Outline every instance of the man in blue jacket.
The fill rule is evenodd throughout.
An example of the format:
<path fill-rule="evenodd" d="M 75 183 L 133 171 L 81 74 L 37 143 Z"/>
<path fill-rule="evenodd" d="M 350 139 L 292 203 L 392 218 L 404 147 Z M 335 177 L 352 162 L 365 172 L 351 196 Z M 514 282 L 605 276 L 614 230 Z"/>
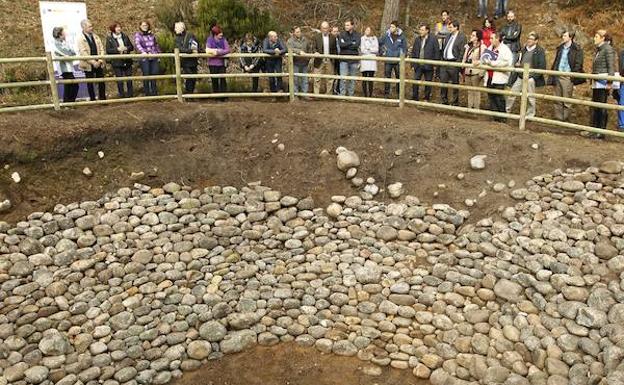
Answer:
<path fill-rule="evenodd" d="M 407 44 L 405 36 L 399 27 L 397 21 L 393 21 L 383 37 L 380 40 L 380 53 L 386 57 L 399 57 L 407 52 Z M 386 78 L 392 78 L 392 73 L 398 80 L 400 76 L 399 69 L 399 62 L 386 62 L 384 74 Z M 390 83 L 385 83 L 384 88 L 384 92 L 385 98 L 388 98 L 390 94 Z M 397 97 L 399 92 L 399 85 L 397 82 L 396 87 Z"/>
<path fill-rule="evenodd" d="M 275 31 L 270 31 L 263 43 L 263 52 L 271 56 L 265 60 L 265 67 L 266 73 L 282 73 L 282 57 L 287 52 L 287 48 L 279 38 Z M 269 77 L 269 83 L 271 92 L 277 92 L 283 90 L 282 83 L 282 76 L 277 77 Z"/>

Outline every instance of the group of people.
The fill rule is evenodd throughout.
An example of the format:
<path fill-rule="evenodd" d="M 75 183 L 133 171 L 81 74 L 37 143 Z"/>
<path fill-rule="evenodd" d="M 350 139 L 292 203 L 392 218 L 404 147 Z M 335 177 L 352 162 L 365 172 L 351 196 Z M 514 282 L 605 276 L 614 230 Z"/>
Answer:
<path fill-rule="evenodd" d="M 251 33 L 246 34 L 240 45 L 240 52 L 248 54 L 266 53 L 263 57 L 243 56 L 237 61 L 242 71 L 249 74 L 276 73 L 275 77 L 269 77 L 270 92 L 282 92 L 283 57 L 289 51 L 294 53 L 295 93 L 308 94 L 309 85 L 307 73 L 311 70 L 313 75 L 313 92 L 354 96 L 356 82 L 352 77 L 374 78 L 378 68 L 377 56 L 396 58 L 403 56 L 439 63 L 412 64 L 414 80 L 425 80 L 424 93 L 419 85 L 413 85 L 411 99 L 431 101 L 433 78 L 444 84 L 464 84 L 475 87 L 467 93 L 467 108 L 481 108 L 481 92 L 475 88 L 484 86 L 494 92 L 488 92 L 489 110 L 504 113 L 512 113 L 516 96 L 504 96 L 496 90 L 508 89 L 518 94 L 522 89 L 522 72 L 510 72 L 501 68 L 529 66 L 534 69 L 547 69 L 546 53 L 536 32 L 529 32 L 523 42 L 522 29 L 513 10 L 506 11 L 506 23 L 501 29 L 496 28 L 494 19 L 486 16 L 481 27 L 472 30 L 467 37 L 460 25 L 446 10 L 441 13 L 441 19 L 432 29 L 426 24 L 419 25 L 413 44 L 409 48 L 407 36 L 395 20 L 379 38 L 368 26 L 361 35 L 357 30 L 354 21 L 349 19 L 344 22 L 344 29 L 322 22 L 318 32 L 309 41 L 299 26 L 292 28 L 289 39 L 284 42 L 275 31 L 270 31 L 262 41 Z M 91 21 L 85 19 L 81 24 L 83 32 L 78 41 L 78 53 L 66 44 L 64 29 L 54 28 L 57 56 L 141 53 L 152 54 L 161 52 L 148 21 L 142 21 L 132 39 L 124 33 L 119 22 L 111 25 L 104 45 L 95 33 Z M 546 79 L 544 75 L 531 72 L 528 82 L 528 93 L 535 93 L 537 88 L 552 85 L 556 96 L 572 98 L 575 86 L 586 81 L 571 74 L 583 72 L 584 51 L 582 47 L 574 42 L 574 31 L 564 31 L 551 68 L 564 74 Z M 175 47 L 182 53 L 210 53 L 207 63 L 210 74 L 224 74 L 228 65 L 225 55 L 233 51 L 218 24 L 211 26 L 209 35 L 203 47 L 182 21 L 174 25 Z M 606 31 L 600 29 L 594 36 L 596 51 L 593 59 L 592 74 L 616 75 L 616 54 L 612 40 Z M 592 81 L 593 101 L 605 103 L 611 94 L 624 104 L 624 93 L 612 92 L 612 82 Z M 79 65 L 88 79 L 104 77 L 105 60 L 80 60 Z M 131 59 L 117 59 L 110 62 L 115 76 L 131 76 L 133 63 Z M 459 89 L 441 86 L 440 100 L 442 104 L 459 105 Z M 608 113 L 604 108 L 592 108 L 591 125 L 606 129 Z M 158 59 L 151 58 L 138 60 L 144 75 L 156 75 L 160 72 Z M 198 57 L 182 57 L 181 68 L 183 74 L 198 74 Z M 562 121 L 570 121 L 572 104 L 555 102 L 555 117 Z M 399 63 L 395 60 L 383 63 L 383 73 L 386 78 L 399 78 Z M 212 91 L 224 95 L 227 91 L 226 77 L 212 77 Z M 133 97 L 133 89 L 131 81 L 117 83 L 119 97 Z M 72 61 L 65 61 L 60 64 L 63 79 L 74 79 Z M 78 84 L 66 84 L 64 98 L 66 102 L 75 100 Z M 365 97 L 373 97 L 374 89 L 372 79 L 362 81 L 362 92 Z M 144 80 L 145 95 L 157 95 L 156 80 Z M 185 93 L 195 92 L 196 78 L 185 77 Z M 528 97 L 527 117 L 535 116 L 535 97 Z M 106 99 L 105 84 L 99 81 L 97 97 Z M 391 97 L 393 87 L 386 81 L 382 92 L 386 98 Z M 252 92 L 259 92 L 259 77 L 252 75 Z M 87 83 L 90 100 L 96 100 L 94 83 Z M 624 113 L 619 113 L 619 127 L 624 130 Z M 444 62 L 463 63 L 468 66 L 445 66 Z M 339 75 L 347 79 L 336 79 L 321 75 Z M 341 59 L 324 57 L 328 55 L 342 55 Z M 624 67 L 624 50 L 619 64 Z M 479 4 L 487 5 L 487 0 L 480 0 Z M 481 65 L 490 66 L 487 71 Z M 504 120 L 501 114 L 496 120 Z M 498 1 L 505 6 L 507 1 Z M 398 97 L 398 82 L 395 89 Z"/>

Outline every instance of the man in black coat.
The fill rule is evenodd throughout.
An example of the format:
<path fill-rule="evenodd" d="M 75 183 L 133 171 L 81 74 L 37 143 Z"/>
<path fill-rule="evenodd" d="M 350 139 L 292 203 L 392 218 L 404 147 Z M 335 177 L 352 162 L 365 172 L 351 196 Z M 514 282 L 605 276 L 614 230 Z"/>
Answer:
<path fill-rule="evenodd" d="M 459 31 L 460 25 L 458 21 L 453 21 L 449 26 L 450 35 L 446 40 L 442 52 L 442 61 L 460 63 L 463 59 L 466 43 L 466 38 L 464 34 Z M 441 66 L 440 71 L 440 80 L 442 83 L 453 84 L 459 84 L 460 67 Z M 441 90 L 441 98 L 442 104 L 449 104 L 448 95 L 448 88 L 443 87 Z M 455 106 L 459 104 L 459 89 L 453 89 L 453 97 L 451 104 Z"/>
<path fill-rule="evenodd" d="M 415 59 L 438 60 L 440 53 L 440 49 L 437 38 L 431 34 L 429 25 L 423 24 L 419 26 L 418 35 L 413 45 L 411 52 L 411 57 Z M 414 80 L 422 80 L 423 76 L 425 81 L 432 81 L 434 74 L 434 66 L 431 64 L 414 64 Z M 424 101 L 431 101 L 432 86 L 425 86 L 425 90 Z M 419 99 L 419 85 L 413 85 L 412 94 L 412 99 L 418 101 Z"/>
<path fill-rule="evenodd" d="M 584 52 L 582 47 L 573 41 L 575 36 L 574 31 L 564 31 L 562 35 L 562 44 L 557 47 L 556 56 L 551 69 L 555 71 L 570 73 L 583 73 Z M 579 78 L 573 78 L 569 76 L 558 76 L 549 78 L 549 84 L 554 86 L 554 95 L 559 97 L 572 98 L 574 86 L 585 83 L 585 79 Z M 554 102 L 555 116 L 557 120 L 564 121 L 569 121 L 572 105 L 572 103 Z"/>
<path fill-rule="evenodd" d="M 507 12 L 507 24 L 503 26 L 500 32 L 503 39 L 503 43 L 510 49 L 513 55 L 513 64 L 517 63 L 519 55 L 521 49 L 521 45 L 520 41 L 522 32 L 522 27 L 516 19 L 515 12 L 511 10 Z M 509 85 L 511 85 L 512 78 L 510 76 L 510 81 Z"/>

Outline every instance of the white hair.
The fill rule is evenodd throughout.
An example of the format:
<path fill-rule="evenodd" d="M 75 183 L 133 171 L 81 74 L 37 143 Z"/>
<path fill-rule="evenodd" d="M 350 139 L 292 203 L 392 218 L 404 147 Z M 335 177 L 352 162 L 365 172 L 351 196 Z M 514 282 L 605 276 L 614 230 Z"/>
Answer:
<path fill-rule="evenodd" d="M 268 34 L 269 37 L 276 37 L 277 35 L 278 34 L 274 31 L 269 31 Z"/>
<path fill-rule="evenodd" d="M 174 29 L 178 29 L 179 26 L 182 30 L 186 30 L 186 26 L 184 22 L 180 21 L 181 22 L 176 22 L 174 25 Z"/>
<path fill-rule="evenodd" d="M 91 23 L 89 19 L 83 19 L 80 23 L 82 29 L 85 29 L 87 25 Z"/>

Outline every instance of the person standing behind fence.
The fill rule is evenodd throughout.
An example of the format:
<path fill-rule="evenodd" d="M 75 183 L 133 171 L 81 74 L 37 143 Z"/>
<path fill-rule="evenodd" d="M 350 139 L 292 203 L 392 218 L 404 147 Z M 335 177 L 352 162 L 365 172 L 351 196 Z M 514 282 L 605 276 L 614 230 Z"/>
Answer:
<path fill-rule="evenodd" d="M 507 23 L 500 31 L 503 38 L 503 42 L 511 51 L 513 55 L 513 63 L 518 63 L 519 53 L 521 49 L 521 45 L 520 40 L 522 32 L 522 27 L 516 19 L 515 12 L 511 10 L 507 12 Z"/>
<path fill-rule="evenodd" d="M 624 106 L 624 84 L 620 83 L 620 87 L 617 91 L 617 95 L 616 98 L 620 106 Z M 620 52 L 619 61 L 619 75 L 620 77 L 624 76 L 624 49 Z M 624 111 L 620 110 L 618 112 L 618 128 L 620 131 L 624 131 Z M 614 91 L 614 97 L 616 94 L 615 89 Z"/>
<path fill-rule="evenodd" d="M 513 55 L 511 51 L 506 45 L 502 43 L 499 32 L 494 32 L 491 37 L 492 46 L 488 49 L 493 53 L 487 52 L 482 56 L 481 63 L 487 65 L 494 67 L 512 67 Z M 486 71 L 485 83 L 488 88 L 496 90 L 504 90 L 505 86 L 508 82 L 510 76 L 508 72 L 490 70 Z M 499 94 L 489 93 L 488 96 L 491 111 L 506 113 L 506 108 L 504 95 Z M 494 121 L 506 122 L 506 118 L 500 117 L 495 117 Z"/>
<path fill-rule="evenodd" d="M 331 30 L 331 35 L 336 43 L 336 50 L 338 55 L 340 55 L 340 48 L 339 39 L 340 31 L 338 26 L 334 26 Z M 333 95 L 340 95 L 340 89 L 341 79 L 334 79 L 332 83 Z M 334 75 L 339 76 L 340 74 L 340 59 L 333 59 L 332 61 L 334 69 Z"/>
<path fill-rule="evenodd" d="M 377 67 L 377 61 L 372 59 L 365 60 L 364 58 L 374 58 L 379 52 L 379 42 L 377 37 L 372 32 L 372 28 L 367 27 L 364 34 L 361 38 L 360 48 L 363 59 L 360 63 L 360 69 L 364 77 L 374 78 Z M 372 97 L 373 93 L 374 81 L 363 81 L 362 86 L 363 92 L 365 97 Z"/>
<path fill-rule="evenodd" d="M 440 54 L 440 50 L 437 39 L 430 33 L 430 29 L 428 25 L 423 24 L 419 26 L 418 35 L 414 42 L 411 52 L 411 57 L 415 59 L 428 60 L 439 60 Z M 433 80 L 435 68 L 432 64 L 414 64 L 414 80 L 422 80 L 423 76 L 425 81 L 430 82 Z M 419 101 L 419 85 L 413 85 L 412 92 L 412 100 Z M 425 91 L 424 100 L 429 102 L 431 99 L 432 87 L 428 85 L 424 87 Z"/>
<path fill-rule="evenodd" d="M 545 50 L 539 44 L 539 36 L 533 31 L 528 34 L 526 45 L 521 51 L 519 60 L 514 66 L 522 68 L 525 64 L 529 64 L 530 68 L 546 70 L 546 57 Z M 530 73 L 528 83 L 528 92 L 533 95 L 538 87 L 542 87 L 545 85 L 544 74 Z M 511 88 L 512 92 L 522 92 L 523 74 L 514 73 L 510 76 L 515 79 Z M 536 112 L 536 97 L 528 97 L 527 117 L 534 117 Z M 512 110 L 516 99 L 516 97 L 512 95 L 507 97 L 506 102 L 506 110 L 509 114 Z"/>
<path fill-rule="evenodd" d="M 230 53 L 230 47 L 222 32 L 221 28 L 217 25 L 211 29 L 211 35 L 207 38 L 206 45 L 207 53 L 209 49 L 215 55 L 208 59 L 209 70 L 211 74 L 226 74 L 226 61 L 222 56 L 226 55 Z M 219 78 L 212 78 L 212 87 L 214 93 L 223 93 L 227 92 L 227 85 L 226 78 L 223 77 Z"/>
<path fill-rule="evenodd" d="M 134 50 L 134 46 L 128 36 L 122 32 L 121 24 L 115 23 L 109 27 L 110 32 L 106 40 L 106 53 L 110 55 L 123 54 L 128 54 Z M 113 59 L 111 62 L 112 69 L 116 77 L 127 77 L 132 76 L 132 59 Z M 127 80 L 125 88 L 123 81 L 117 81 L 118 93 L 120 98 L 128 98 L 133 97 L 133 81 Z"/>
<path fill-rule="evenodd" d="M 176 22 L 174 26 L 175 38 L 175 47 L 183 54 L 193 54 L 199 52 L 199 45 L 195 36 L 186 30 L 186 26 L 184 22 Z M 182 74 L 188 74 L 193 75 L 198 73 L 198 58 L 194 57 L 184 57 L 180 59 L 181 70 Z M 193 78 L 187 78 L 185 81 L 185 93 L 190 94 L 194 93 L 197 79 Z"/>
<path fill-rule="evenodd" d="M 614 76 L 615 72 L 615 66 L 616 54 L 614 48 L 607 41 L 610 37 L 606 30 L 598 30 L 593 38 L 596 51 L 592 65 L 592 73 L 607 76 Z M 612 82 L 605 80 L 592 80 L 592 101 L 600 103 L 606 103 L 612 86 Z M 591 126 L 597 128 L 606 129 L 608 121 L 608 112 L 605 108 L 592 107 L 591 120 Z M 593 137 L 600 138 L 604 136 L 600 134 Z"/>
<path fill-rule="evenodd" d="M 552 66 L 552 70 L 567 73 L 583 73 L 583 68 L 584 54 L 581 46 L 574 42 L 575 33 L 571 31 L 564 31 L 562 35 L 562 44 L 557 47 L 556 56 Z M 572 78 L 569 76 L 562 75 L 558 76 L 554 76 L 549 79 L 549 84 L 554 85 L 554 95 L 559 97 L 572 98 L 574 86 L 585 83 L 585 79 L 577 78 Z M 567 102 L 554 102 L 554 113 L 557 120 L 565 122 L 569 121 L 571 113 L 572 104 Z"/>
<path fill-rule="evenodd" d="M 487 48 L 482 41 L 482 31 L 474 29 L 471 33 L 469 42 L 465 48 L 465 52 L 462 63 L 471 64 L 475 66 L 479 65 L 481 56 Z M 477 87 L 482 86 L 485 73 L 484 70 L 472 67 L 466 67 L 464 70 L 464 83 L 470 86 Z M 480 109 L 481 95 L 481 91 L 467 91 L 467 107 L 473 109 Z"/>
<path fill-rule="evenodd" d="M 355 29 L 354 21 L 348 18 L 345 22 L 345 31 L 342 32 L 339 37 L 339 42 L 341 55 L 350 56 L 358 56 L 361 42 L 361 35 Z M 340 65 L 340 76 L 356 76 L 359 68 L 359 60 L 341 60 Z M 340 87 L 340 95 L 354 96 L 355 92 L 355 80 L 342 80 Z"/>
<path fill-rule="evenodd" d="M 271 56 L 265 60 L 265 68 L 267 73 L 282 73 L 282 58 L 285 53 L 287 53 L 287 49 L 275 31 L 270 31 L 265 39 L 263 43 L 263 52 Z M 269 77 L 270 92 L 276 92 L 283 91 L 282 76 L 277 77 Z"/>
<path fill-rule="evenodd" d="M 303 35 L 300 27 L 296 26 L 292 30 L 292 36 L 288 39 L 287 44 L 289 51 L 296 55 L 308 53 L 309 48 L 308 41 Z M 304 57 L 296 56 L 293 58 L 294 72 L 296 74 L 307 74 L 310 61 L 310 57 Z M 299 76 L 295 75 L 294 82 L 294 92 L 301 93 L 308 93 L 308 76 Z"/>
<path fill-rule="evenodd" d="M 263 70 L 264 59 L 258 56 L 253 57 L 241 57 L 239 62 L 241 67 L 245 73 L 256 74 Z M 251 33 L 246 33 L 243 41 L 240 47 L 240 52 L 243 54 L 260 54 L 262 49 L 259 40 Z M 252 79 L 252 92 L 258 92 L 259 86 L 259 77 L 255 76 Z"/>
<path fill-rule="evenodd" d="M 435 24 L 434 29 L 434 34 L 438 41 L 438 45 L 441 51 L 445 44 L 447 39 L 451 33 L 449 28 L 452 22 L 449 11 L 443 10 L 441 13 L 441 21 Z"/>
<path fill-rule="evenodd" d="M 151 29 L 151 24 L 145 20 L 140 23 L 138 32 L 136 32 L 134 38 L 135 48 L 139 54 L 158 54 L 162 52 Z M 139 61 L 143 76 L 151 76 L 160 74 L 159 62 L 159 58 L 142 58 Z M 158 93 L 156 80 L 143 80 L 144 92 L 146 96 L 156 96 Z"/>
<path fill-rule="evenodd" d="M 330 55 L 335 55 L 338 53 L 337 48 L 337 41 L 336 37 L 330 34 L 330 27 L 328 22 L 322 21 L 320 28 L 320 32 L 315 35 L 313 42 L 313 51 L 315 54 Z M 333 59 L 327 58 L 315 58 L 313 64 L 313 74 L 331 75 L 335 74 L 334 71 Z M 323 79 L 319 78 L 314 78 L 314 94 L 320 94 Z M 333 79 L 324 79 L 325 87 L 325 94 L 332 94 L 332 87 Z"/>
<path fill-rule="evenodd" d="M 496 19 L 503 16 L 507 13 L 508 7 L 508 0 L 496 0 L 495 13 L 495 17 Z"/>
<path fill-rule="evenodd" d="M 493 19 L 488 17 L 483 20 L 484 21 L 481 32 L 482 32 L 482 43 L 488 48 L 491 44 L 491 34 L 496 31 L 496 27 Z"/>
<path fill-rule="evenodd" d="M 398 58 L 407 52 L 407 42 L 405 36 L 399 26 L 397 21 L 393 21 L 380 41 L 380 51 L 383 56 L 389 58 Z M 400 79 L 399 62 L 385 62 L 384 67 L 384 76 L 387 78 L 392 78 L 393 72 L 396 79 Z M 384 85 L 384 97 L 387 98 L 390 96 L 391 84 L 386 82 Z M 398 98 L 399 90 L 399 85 L 397 82 L 396 87 L 396 93 Z"/>
<path fill-rule="evenodd" d="M 53 53 L 55 57 L 66 57 L 75 56 L 76 52 L 71 48 L 69 46 L 66 40 L 66 33 L 63 27 L 54 27 L 52 34 L 55 41 L 55 48 Z M 66 103 L 75 102 L 79 88 L 79 84 L 73 83 L 75 84 L 63 84 L 63 102 Z M 58 61 L 62 78 L 68 80 L 75 79 L 73 61 Z"/>
<path fill-rule="evenodd" d="M 443 49 L 442 60 L 446 62 L 458 63 L 462 61 L 466 44 L 466 38 L 463 32 L 459 32 L 460 25 L 458 21 L 453 21 L 449 27 L 450 34 Z M 459 67 L 443 66 L 440 69 L 440 82 L 448 84 L 459 84 L 459 75 L 461 70 Z M 442 104 L 449 105 L 448 94 L 448 88 L 442 86 L 441 91 L 441 100 Z M 459 89 L 452 89 L 453 96 L 451 102 L 450 100 L 451 105 L 458 106 L 459 104 Z"/>
<path fill-rule="evenodd" d="M 79 56 L 88 56 L 105 55 L 106 53 L 100 37 L 93 33 L 93 24 L 87 19 L 81 21 L 82 33 L 78 38 L 78 50 Z M 79 66 L 84 72 L 87 79 L 104 78 L 105 61 L 102 59 L 91 59 L 87 60 L 80 60 Z M 98 82 L 98 94 L 99 100 L 106 100 L 105 82 Z M 87 87 L 89 95 L 91 101 L 95 101 L 96 97 L 94 89 L 94 83 L 87 83 Z"/>

